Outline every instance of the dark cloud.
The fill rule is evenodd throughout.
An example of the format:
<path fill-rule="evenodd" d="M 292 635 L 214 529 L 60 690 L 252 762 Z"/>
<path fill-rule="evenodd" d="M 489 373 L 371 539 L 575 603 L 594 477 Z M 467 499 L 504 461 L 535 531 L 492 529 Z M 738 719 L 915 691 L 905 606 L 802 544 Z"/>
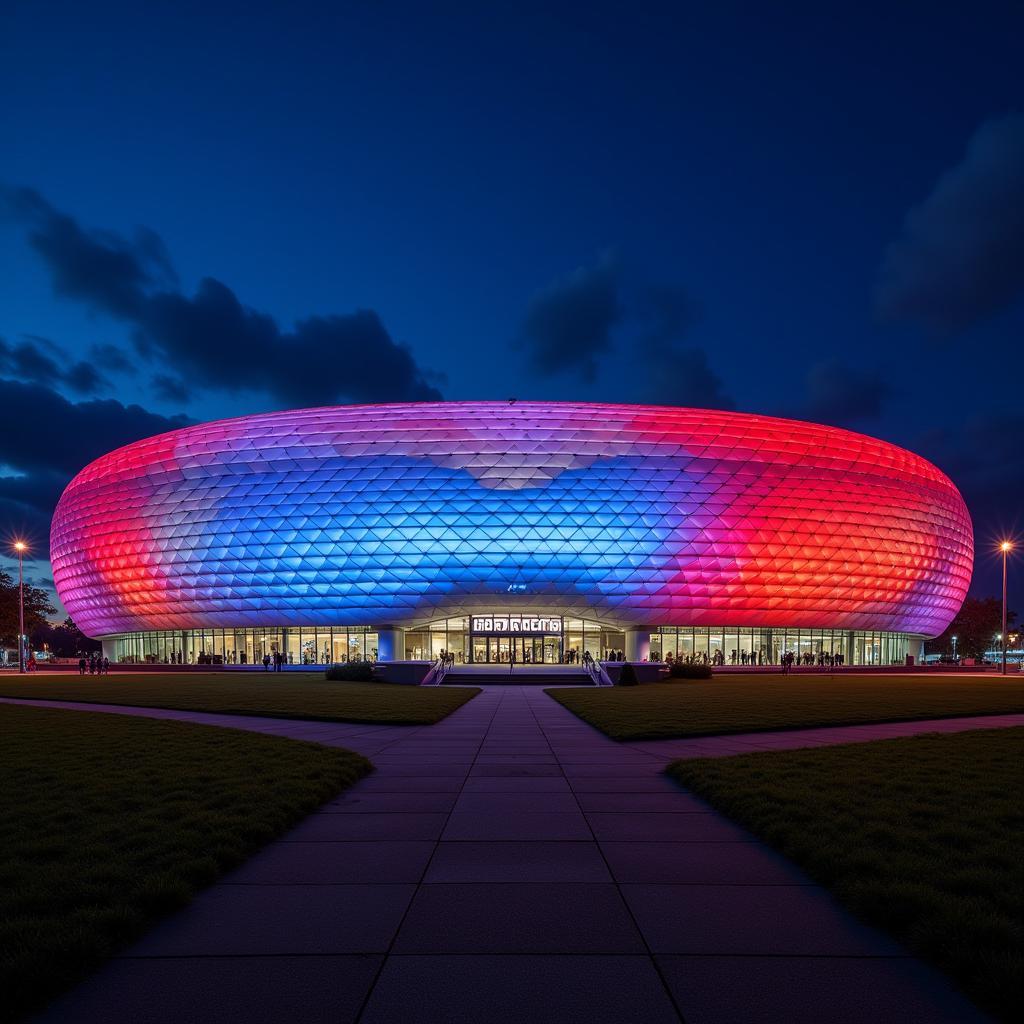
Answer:
<path fill-rule="evenodd" d="M 113 399 L 72 402 L 51 389 L 39 385 L 0 380 L 0 463 L 23 473 L 50 471 L 72 474 L 99 455 L 138 439 L 181 427 L 191 422 L 186 416 L 167 417 L 150 412 L 136 405 L 125 405 Z"/>
<path fill-rule="evenodd" d="M 115 400 L 93 400 L 74 403 L 44 385 L 0 380 L 0 467 L 0 515 L 0 520 L 10 532 L 21 532 L 28 536 L 37 552 L 44 553 L 49 532 L 49 524 L 56 502 L 71 477 L 89 462 L 110 450 L 139 439 L 187 425 L 192 421 L 183 416 L 165 417 L 134 405 L 126 406 Z"/>
<path fill-rule="evenodd" d="M 596 378 L 598 359 L 609 351 L 612 345 L 611 331 L 620 319 L 619 286 L 616 263 L 612 257 L 606 256 L 594 267 L 580 267 L 567 277 L 536 293 L 530 301 L 521 330 L 521 340 L 536 368 L 548 373 L 572 372 L 591 382 Z"/>
<path fill-rule="evenodd" d="M 1014 114 L 983 123 L 971 140 L 965 158 L 940 178 L 930 196 L 908 214 L 901 237 L 886 251 L 876 295 L 877 311 L 887 319 L 915 321 L 943 335 L 960 331 L 1007 307 L 1024 293 L 1024 114 Z"/>
<path fill-rule="evenodd" d="M 291 331 L 282 331 L 271 316 L 243 305 L 229 287 L 213 278 L 204 278 L 192 297 L 180 291 L 163 243 L 152 231 L 139 230 L 131 241 L 110 232 L 87 231 L 31 189 L 0 189 L 0 202 L 8 218 L 27 225 L 29 241 L 48 266 L 56 291 L 130 324 L 139 354 L 173 361 L 189 387 L 230 392 L 253 390 L 266 392 L 289 404 L 325 404 L 341 400 L 375 402 L 441 399 L 432 374 L 419 366 L 408 348 L 392 339 L 375 312 L 362 309 L 351 314 L 313 317 L 297 322 Z"/>
<path fill-rule="evenodd" d="M 722 381 L 711 367 L 705 351 L 687 343 L 686 339 L 699 317 L 699 309 L 687 290 L 677 285 L 660 284 L 643 288 L 630 305 L 630 316 L 640 326 L 628 358 L 637 372 L 640 395 L 645 402 L 693 407 L 730 409 L 734 407 L 733 399 L 725 393 Z"/>
<path fill-rule="evenodd" d="M 37 559 L 48 558 L 50 522 L 57 502 L 71 475 L 39 471 L 28 475 L 0 475 L 0 520 L 4 525 L 4 537 L 15 537 L 26 540 L 29 544 L 31 556 Z"/>
<path fill-rule="evenodd" d="M 108 385 L 106 379 L 99 373 L 94 364 L 83 361 L 79 361 L 72 364 L 64 373 L 64 380 L 68 387 L 78 394 L 86 395 L 95 394 Z"/>
<path fill-rule="evenodd" d="M 642 399 L 650 403 L 702 408 L 732 409 L 736 403 L 724 391 L 722 381 L 709 365 L 707 354 L 701 349 L 689 347 L 672 347 L 653 359 L 645 359 L 639 371 L 641 378 L 639 388 Z"/>
<path fill-rule="evenodd" d="M 876 368 L 852 366 L 834 358 L 811 366 L 806 375 L 804 405 L 794 414 L 813 421 L 846 426 L 859 421 L 879 417 L 886 403 L 893 393 L 881 370 Z"/>
<path fill-rule="evenodd" d="M 97 393 L 107 383 L 92 363 L 72 360 L 66 351 L 50 340 L 37 336 L 26 336 L 22 341 L 12 344 L 0 337 L 0 372 L 28 382 L 51 385 L 63 384 L 76 393 L 85 395 Z"/>
<path fill-rule="evenodd" d="M 652 351 L 670 348 L 679 344 L 698 322 L 700 310 L 689 291 L 681 286 L 672 284 L 659 284 L 646 287 L 640 291 L 634 303 L 635 315 L 642 328 L 640 343 Z"/>
<path fill-rule="evenodd" d="M 29 226 L 28 236 L 30 244 L 42 257 L 51 271 L 54 288 L 58 294 L 80 300 L 115 315 L 131 319 L 139 314 L 148 288 L 177 283 L 167 253 L 159 237 L 148 229 L 139 229 L 131 242 L 111 232 L 83 230 L 73 218 L 57 210 L 35 190 L 27 188 L 2 188 L 0 192 L 0 206 L 7 218 Z"/>
<path fill-rule="evenodd" d="M 152 379 L 151 384 L 154 394 L 162 400 L 170 403 L 187 404 L 190 399 L 190 392 L 184 381 L 180 379 L 167 374 L 155 374 Z"/>
<path fill-rule="evenodd" d="M 101 343 L 90 346 L 89 354 L 92 361 L 110 372 L 133 374 L 137 373 L 138 367 L 129 358 L 127 353 L 117 346 L 107 343 Z"/>
<path fill-rule="evenodd" d="M 734 404 L 711 367 L 706 352 L 685 340 L 698 318 L 698 307 L 686 289 L 674 284 L 648 285 L 635 290 L 626 283 L 619 262 L 608 254 L 591 267 L 582 267 L 537 293 L 530 302 L 521 332 L 521 340 L 536 367 L 548 373 L 573 373 L 590 383 L 596 379 L 601 358 L 615 353 L 631 365 L 629 378 L 613 398 L 651 403 L 731 409 Z"/>
<path fill-rule="evenodd" d="M 963 496 L 975 525 L 975 570 L 971 590 L 975 596 L 998 596 L 1001 588 L 1001 560 L 997 551 L 998 542 L 1008 537 L 1024 542 L 1024 448 L 1019 441 L 1024 435 L 1024 412 L 996 412 L 974 415 L 956 429 L 945 428 L 931 431 L 912 440 L 909 447 L 933 462 L 949 475 Z M 1011 579 L 1011 589 L 1019 600 L 1022 591 L 1018 577 Z M 1024 564 L 1018 557 L 1013 569 L 1018 573 Z"/>

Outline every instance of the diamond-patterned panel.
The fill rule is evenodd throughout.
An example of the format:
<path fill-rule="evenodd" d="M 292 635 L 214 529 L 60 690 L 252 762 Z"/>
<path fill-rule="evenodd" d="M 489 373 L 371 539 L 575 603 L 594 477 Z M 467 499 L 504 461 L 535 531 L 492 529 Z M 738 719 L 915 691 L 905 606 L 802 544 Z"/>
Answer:
<path fill-rule="evenodd" d="M 832 427 L 733 412 L 603 404 L 457 402 L 308 409 L 251 416 L 190 427 L 128 445 L 91 463 L 68 485 L 52 521 L 51 554 L 57 591 L 76 622 L 89 635 L 176 628 L 349 624 L 394 625 L 482 609 L 528 607 L 640 625 L 793 626 L 940 633 L 959 609 L 970 581 L 973 553 L 971 522 L 963 501 L 950 480 L 928 461 L 885 442 Z"/>

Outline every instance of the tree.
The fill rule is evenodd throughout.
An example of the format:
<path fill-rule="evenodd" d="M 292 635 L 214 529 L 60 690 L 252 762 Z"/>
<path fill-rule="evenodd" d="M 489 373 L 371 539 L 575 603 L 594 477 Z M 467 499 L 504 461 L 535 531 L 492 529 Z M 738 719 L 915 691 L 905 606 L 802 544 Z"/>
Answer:
<path fill-rule="evenodd" d="M 1002 601 L 995 598 L 978 599 L 969 597 L 950 625 L 940 636 L 929 642 L 931 648 L 948 654 L 952 652 L 952 636 L 957 636 L 956 654 L 970 658 L 982 658 L 986 651 L 996 646 L 995 636 L 1001 632 Z M 1016 613 L 1008 611 L 1007 619 L 1008 629 L 1016 618 Z"/>
<path fill-rule="evenodd" d="M 95 651 L 100 651 L 102 646 L 99 640 L 95 640 L 84 635 L 69 615 L 60 626 L 47 623 L 31 633 L 34 648 L 39 649 L 46 643 L 51 651 L 56 657 L 72 658 Z"/>
<path fill-rule="evenodd" d="M 5 570 L 0 570 L 0 643 L 9 646 L 16 647 L 19 621 L 19 590 L 17 579 Z M 47 616 L 56 614 L 56 608 L 51 604 L 48 592 L 40 588 L 26 584 L 24 588 L 24 611 L 25 633 L 31 636 L 39 628 L 47 625 Z"/>

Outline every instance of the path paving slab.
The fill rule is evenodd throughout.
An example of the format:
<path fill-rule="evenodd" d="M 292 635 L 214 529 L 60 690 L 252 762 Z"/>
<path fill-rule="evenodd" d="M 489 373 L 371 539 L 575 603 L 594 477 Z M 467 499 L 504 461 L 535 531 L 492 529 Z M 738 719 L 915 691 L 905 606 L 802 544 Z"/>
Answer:
<path fill-rule="evenodd" d="M 856 1024 L 981 1024 L 989 1020 L 934 971 L 915 961 L 868 957 L 767 957 L 661 956 L 656 959 L 687 1024 Z"/>
<path fill-rule="evenodd" d="M 386 952 L 416 889 L 415 885 L 366 883 L 346 885 L 269 884 L 265 885 L 217 885 L 198 896 L 186 911 L 157 926 L 131 949 L 134 956 L 325 955 Z"/>
<path fill-rule="evenodd" d="M 435 840 L 439 837 L 448 816 L 442 813 L 394 812 L 340 814 L 319 812 L 310 816 L 286 837 L 284 841 L 405 840 Z"/>
<path fill-rule="evenodd" d="M 844 914 L 824 890 L 811 885 L 626 884 L 621 885 L 621 891 L 651 950 L 657 954 L 683 954 L 843 956 L 876 956 L 899 957 L 907 955 L 895 942 Z"/>
<path fill-rule="evenodd" d="M 437 845 L 431 841 L 312 842 L 290 841 L 270 845 L 224 879 L 223 884 L 299 884 L 312 885 L 366 883 L 417 883 L 421 879 Z"/>
<path fill-rule="evenodd" d="M 433 883 L 420 886 L 405 918 L 394 945 L 395 953 L 542 953 L 556 955 L 579 953 L 644 953 L 643 944 L 616 885 L 583 883 Z"/>
<path fill-rule="evenodd" d="M 457 808 L 450 817 L 442 835 L 444 841 L 474 840 L 587 840 L 592 838 L 592 833 L 582 813 L 578 808 L 568 811 L 521 810 L 462 811 Z"/>
<path fill-rule="evenodd" d="M 332 1024 L 355 1020 L 380 968 L 383 956 L 355 956 L 323 956 L 120 958 L 109 963 L 101 972 L 35 1019 L 40 1024 L 78 1024 L 83 1021 L 116 1024 L 191 1024 L 198 1021 L 220 1024 L 280 1024 L 291 1021 L 303 1024 Z"/>
<path fill-rule="evenodd" d="M 605 858 L 595 842 L 512 841 L 508 842 L 443 842 L 439 844 L 424 878 L 424 882 L 475 882 L 479 883 L 518 882 L 606 883 L 612 880 Z"/>
<path fill-rule="evenodd" d="M 361 1024 L 476 1024 L 623 1024 L 630 1021 L 646 1024 L 677 1024 L 678 1016 L 651 961 L 645 956 L 390 956 L 361 1019 Z"/>
<path fill-rule="evenodd" d="M 802 873 L 783 857 L 757 843 L 741 842 L 601 842 L 600 849 L 614 879 L 620 883 L 674 883 L 700 885 L 717 885 L 811 884 Z"/>

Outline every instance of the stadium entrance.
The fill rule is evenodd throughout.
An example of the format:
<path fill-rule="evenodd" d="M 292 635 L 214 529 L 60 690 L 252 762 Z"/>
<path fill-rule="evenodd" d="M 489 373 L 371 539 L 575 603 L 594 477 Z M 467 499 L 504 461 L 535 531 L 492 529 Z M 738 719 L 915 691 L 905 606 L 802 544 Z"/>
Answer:
<path fill-rule="evenodd" d="M 470 619 L 469 661 L 476 663 L 556 664 L 561 662 L 563 651 L 563 624 L 561 616 L 473 615 Z"/>

